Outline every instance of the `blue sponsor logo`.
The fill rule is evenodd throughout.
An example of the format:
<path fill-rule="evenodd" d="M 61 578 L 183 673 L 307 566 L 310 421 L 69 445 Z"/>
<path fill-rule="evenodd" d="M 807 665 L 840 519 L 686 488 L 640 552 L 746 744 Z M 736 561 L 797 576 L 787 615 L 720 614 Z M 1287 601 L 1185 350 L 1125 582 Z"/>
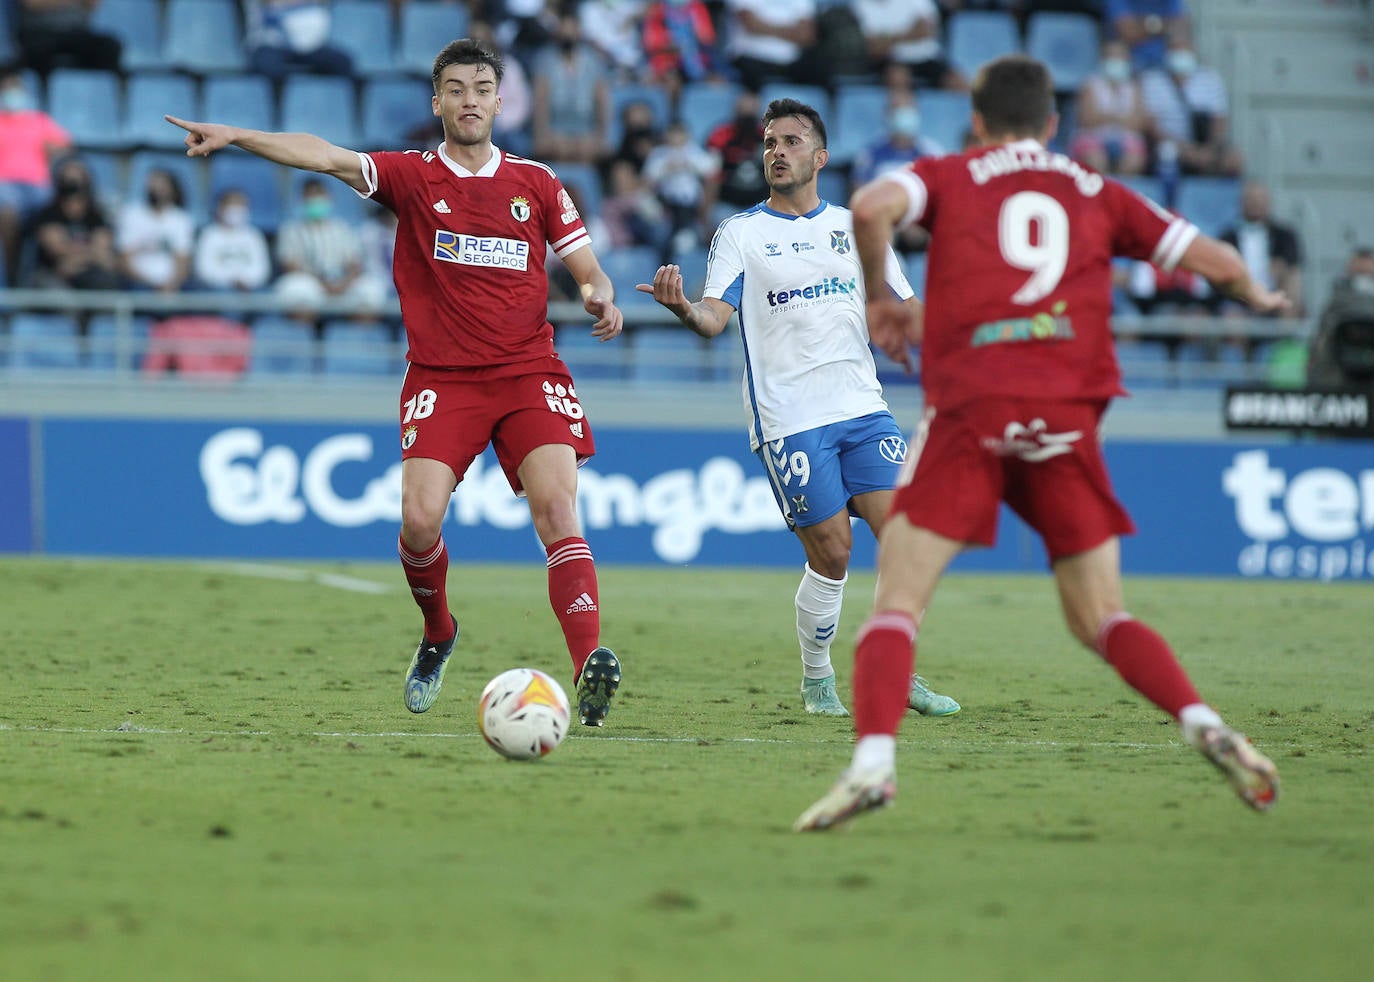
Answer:
<path fill-rule="evenodd" d="M 835 275 L 817 283 L 801 288 L 773 291 L 768 291 L 766 295 L 770 307 L 777 307 L 803 300 L 813 300 L 838 296 L 845 296 L 857 293 L 858 287 L 856 276 L 845 280 Z"/>

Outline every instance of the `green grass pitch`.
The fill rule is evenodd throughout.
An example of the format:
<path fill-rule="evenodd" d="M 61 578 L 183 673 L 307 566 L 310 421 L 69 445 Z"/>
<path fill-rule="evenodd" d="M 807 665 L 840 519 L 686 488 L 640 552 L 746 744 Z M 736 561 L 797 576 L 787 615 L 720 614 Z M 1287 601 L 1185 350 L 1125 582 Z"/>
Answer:
<path fill-rule="evenodd" d="M 108 562 L 5 558 L 0 569 L 0 980 L 320 979 L 897 980 L 1369 979 L 1374 976 L 1374 777 L 1369 758 L 1374 712 L 1374 597 L 1368 586 L 1138 579 L 1127 582 L 1129 608 L 1169 636 L 1205 696 L 1279 763 L 1284 794 L 1272 814 L 1252 814 L 1160 716 L 1066 634 L 1048 577 L 953 576 L 943 584 L 923 628 L 920 672 L 966 707 L 951 720 L 907 718 L 900 743 L 897 804 L 829 835 L 794 835 L 789 825 L 848 762 L 851 724 L 802 712 L 791 608 L 797 572 L 602 568 L 603 637 L 621 654 L 626 679 L 603 732 L 579 728 L 545 761 L 505 762 L 476 735 L 475 698 L 491 675 L 520 664 L 547 669 L 570 685 L 568 661 L 546 598 L 543 566 L 454 566 L 449 587 L 464 633 L 436 708 L 417 718 L 402 708 L 402 679 L 420 623 L 396 566 Z M 847 701 L 853 641 L 872 594 L 872 575 L 853 575 L 835 654 Z"/>

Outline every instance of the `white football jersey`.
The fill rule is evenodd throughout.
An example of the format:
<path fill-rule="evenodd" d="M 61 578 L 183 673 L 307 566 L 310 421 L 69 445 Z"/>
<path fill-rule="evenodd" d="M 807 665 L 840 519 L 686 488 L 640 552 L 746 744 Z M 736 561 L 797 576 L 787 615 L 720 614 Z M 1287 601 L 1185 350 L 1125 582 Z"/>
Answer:
<path fill-rule="evenodd" d="M 780 213 L 762 204 L 726 219 L 717 229 L 710 250 L 703 296 L 721 300 L 736 308 L 745 352 L 744 402 L 751 415 L 750 436 L 752 448 L 802 431 L 886 409 L 869 343 L 863 275 L 854 242 L 851 211 L 822 200 L 818 207 L 802 217 Z M 886 281 L 903 301 L 914 293 L 889 245 Z"/>

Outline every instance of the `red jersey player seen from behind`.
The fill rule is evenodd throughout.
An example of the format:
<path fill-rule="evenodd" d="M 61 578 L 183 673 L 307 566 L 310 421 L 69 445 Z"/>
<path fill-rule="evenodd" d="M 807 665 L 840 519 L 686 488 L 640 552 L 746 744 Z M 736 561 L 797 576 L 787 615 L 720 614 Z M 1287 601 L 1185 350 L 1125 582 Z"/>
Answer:
<path fill-rule="evenodd" d="M 602 726 L 621 677 L 617 657 L 601 643 L 596 569 L 576 512 L 577 467 L 594 453 L 593 435 L 567 368 L 555 353 L 547 309 L 546 251 L 551 247 L 579 283 L 593 335 L 604 342 L 621 334 L 622 321 L 610 282 L 597 260 L 581 217 L 553 171 L 544 164 L 505 153 L 491 143 L 492 124 L 501 107 L 502 58 L 477 40 L 463 39 L 447 44 L 434 61 L 432 111 L 443 123 L 444 141 L 433 149 L 365 154 L 342 148 L 307 133 L 273 133 L 166 117 L 187 131 L 188 155 L 203 156 L 231 144 L 285 166 L 332 175 L 398 215 L 394 271 L 410 351 L 399 406 L 402 467 L 400 562 L 424 619 L 424 633 L 405 678 L 404 701 L 410 712 L 427 712 L 438 695 L 459 628 L 446 599 L 448 555 L 441 528 L 452 494 L 470 464 L 491 444 L 513 490 L 527 498 L 533 525 L 547 553 L 548 594 L 572 659 L 582 724 Z"/>
<path fill-rule="evenodd" d="M 881 529 L 875 609 L 859 633 L 853 678 L 856 743 L 851 767 L 794 825 L 800 831 L 825 829 L 890 802 L 895 794 L 895 742 L 914 659 L 918 621 L 948 563 L 967 547 L 994 544 L 999 503 L 1005 500 L 1044 540 L 1070 632 L 1114 668 L 1127 684 L 1180 723 L 1184 740 L 1220 769 L 1243 800 L 1258 811 L 1270 808 L 1279 793 L 1276 767 L 1203 701 L 1165 640 L 1123 607 L 1118 537 L 1135 529 L 1111 487 L 1096 431 L 1110 399 L 1122 393 L 1110 327 L 1111 259 L 1119 255 L 1191 270 L 1257 311 L 1286 310 L 1288 299 L 1252 281 L 1237 251 L 1131 191 L 1045 148 L 1056 127 L 1051 76 L 1041 61 L 1012 55 L 985 64 L 974 83 L 972 128 L 979 146 L 961 155 L 920 159 L 861 188 L 851 201 L 856 242 L 868 286 L 867 317 L 871 338 L 889 357 L 909 366 L 909 345 L 919 343 L 926 407 L 888 520 Z M 894 230 L 918 222 L 931 235 L 926 306 L 922 324 L 880 287 L 885 253 Z"/>

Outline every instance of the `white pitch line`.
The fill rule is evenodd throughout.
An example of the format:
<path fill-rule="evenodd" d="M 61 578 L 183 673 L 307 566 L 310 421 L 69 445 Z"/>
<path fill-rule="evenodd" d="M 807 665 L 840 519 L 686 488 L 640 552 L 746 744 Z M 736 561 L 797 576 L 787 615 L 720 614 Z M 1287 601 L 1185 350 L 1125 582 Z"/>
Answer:
<path fill-rule="evenodd" d="M 348 591 L 378 595 L 393 592 L 393 586 L 384 583 L 336 574 L 315 572 L 292 567 L 247 563 L 214 564 L 211 569 L 245 576 L 294 582 L 311 582 Z"/>

